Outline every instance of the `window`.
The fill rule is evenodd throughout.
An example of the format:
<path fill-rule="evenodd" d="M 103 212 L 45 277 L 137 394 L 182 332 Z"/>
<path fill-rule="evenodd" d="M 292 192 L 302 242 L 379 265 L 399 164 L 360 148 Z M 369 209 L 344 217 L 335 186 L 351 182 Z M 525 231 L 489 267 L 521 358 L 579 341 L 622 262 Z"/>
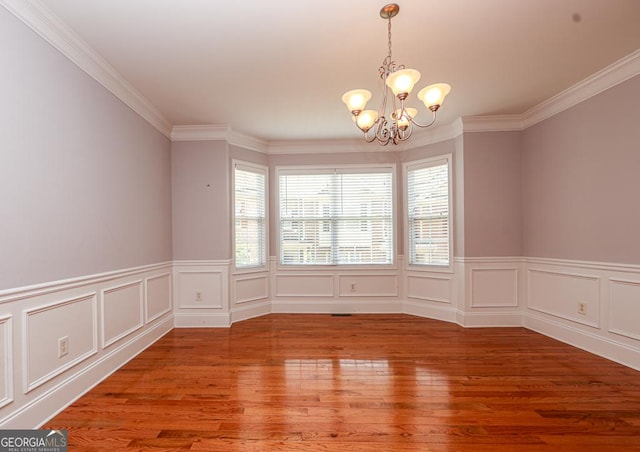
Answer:
<path fill-rule="evenodd" d="M 449 266 L 451 253 L 450 190 L 450 156 L 425 160 L 405 165 L 406 189 L 408 246 L 409 265 L 442 266 Z"/>
<path fill-rule="evenodd" d="M 280 231 L 279 235 L 280 251 L 280 264 L 285 265 L 365 265 L 392 264 L 394 236 L 393 225 L 393 167 L 352 168 L 345 167 L 336 169 L 316 168 L 278 168 Z"/>
<path fill-rule="evenodd" d="M 238 162 L 234 162 L 234 231 L 235 267 L 240 268 L 262 267 L 266 265 L 267 254 L 266 249 L 266 190 L 267 172 L 265 167 Z"/>

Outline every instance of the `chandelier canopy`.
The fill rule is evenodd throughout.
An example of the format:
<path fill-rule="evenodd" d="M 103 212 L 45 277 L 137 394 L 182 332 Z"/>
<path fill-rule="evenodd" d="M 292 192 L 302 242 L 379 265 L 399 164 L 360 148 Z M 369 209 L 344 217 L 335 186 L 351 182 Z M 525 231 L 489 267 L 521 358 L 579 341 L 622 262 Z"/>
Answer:
<path fill-rule="evenodd" d="M 407 68 L 403 65 L 398 65 L 392 59 L 391 19 L 399 13 L 399 5 L 393 3 L 384 6 L 380 11 L 380 16 L 388 21 L 388 54 L 379 69 L 379 74 L 382 81 L 382 98 L 378 110 L 365 110 L 366 104 L 371 98 L 371 92 L 364 89 L 357 89 L 346 92 L 342 97 L 342 101 L 346 104 L 357 127 L 364 133 L 364 137 L 367 142 L 372 142 L 376 140 L 382 145 L 395 144 L 408 139 L 411 135 L 414 127 L 426 128 L 434 124 L 436 119 L 436 113 L 442 104 L 451 87 L 445 83 L 432 84 L 420 90 L 417 96 L 432 113 L 431 121 L 426 124 L 421 124 L 416 121 L 417 110 L 406 106 L 405 102 L 421 75 L 419 71 Z"/>

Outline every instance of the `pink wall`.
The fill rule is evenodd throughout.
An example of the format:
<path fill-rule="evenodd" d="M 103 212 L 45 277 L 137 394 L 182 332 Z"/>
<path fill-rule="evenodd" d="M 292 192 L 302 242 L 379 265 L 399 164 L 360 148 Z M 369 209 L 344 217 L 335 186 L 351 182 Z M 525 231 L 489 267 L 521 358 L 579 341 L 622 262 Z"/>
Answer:
<path fill-rule="evenodd" d="M 520 132 L 481 132 L 481 133 L 464 133 L 464 250 L 458 256 L 473 257 L 522 256 L 522 208 Z"/>
<path fill-rule="evenodd" d="M 169 140 L 4 9 L 0 8 L 0 84 L 3 88 L 0 115 L 0 290 L 171 260 L 171 217 L 170 144 Z"/>
<path fill-rule="evenodd" d="M 231 258 L 230 183 L 230 163 L 226 141 L 193 141 L 191 142 L 173 142 L 172 147 L 172 170 L 171 179 L 172 183 L 173 229 L 173 258 L 177 260 L 218 260 Z"/>
<path fill-rule="evenodd" d="M 637 198 L 640 193 L 640 75 L 524 131 L 523 138 L 523 254 L 529 256 L 619 263 L 640 264 L 640 209 Z"/>

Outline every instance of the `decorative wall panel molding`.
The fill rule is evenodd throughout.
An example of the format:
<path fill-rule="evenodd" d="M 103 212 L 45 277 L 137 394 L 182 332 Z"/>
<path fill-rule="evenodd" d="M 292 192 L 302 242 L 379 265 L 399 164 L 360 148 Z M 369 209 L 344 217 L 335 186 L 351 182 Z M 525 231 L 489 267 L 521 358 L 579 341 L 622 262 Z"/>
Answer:
<path fill-rule="evenodd" d="M 74 400 L 158 339 L 173 327 L 173 317 L 169 316 L 148 326 L 143 323 L 145 282 L 149 282 L 150 293 L 164 285 L 163 303 L 171 306 L 171 294 L 169 290 L 171 263 L 165 262 L 11 289 L 0 292 L 0 352 L 4 354 L 0 360 L 0 428 L 37 428 L 62 407 Z M 107 348 L 98 347 L 100 338 Z"/>
<path fill-rule="evenodd" d="M 609 309 L 609 331 L 613 333 L 640 341 L 640 280 L 633 280 L 617 279 L 609 278 L 609 292 L 610 296 Z"/>
<path fill-rule="evenodd" d="M 0 409 L 14 401 L 13 385 L 13 375 L 14 371 L 13 352 L 13 317 L 9 315 L 0 317 L 0 353 L 2 353 L 0 360 Z"/>
<path fill-rule="evenodd" d="M 97 294 L 94 292 L 24 311 L 24 334 L 23 341 L 25 352 L 23 364 L 24 386 L 24 392 L 27 393 L 87 359 L 98 352 L 98 341 Z M 67 353 L 60 357 L 60 341 L 66 337 L 67 342 Z"/>
<path fill-rule="evenodd" d="M 406 285 L 407 283 L 406 294 L 407 298 L 434 302 L 452 304 L 452 299 L 454 275 L 414 274 L 406 274 Z"/>
<path fill-rule="evenodd" d="M 265 273 L 241 275 L 236 275 L 233 277 L 234 291 L 233 289 L 235 305 L 261 300 L 269 299 L 269 275 L 266 271 Z"/>
<path fill-rule="evenodd" d="M 334 297 L 335 291 L 335 279 L 333 274 L 276 274 L 275 279 L 275 297 Z"/>
<path fill-rule="evenodd" d="M 221 268 L 201 269 L 194 270 L 178 269 L 175 275 L 176 280 L 177 300 L 176 304 L 178 309 L 211 309 L 224 310 L 228 304 L 228 272 L 226 267 Z"/>
<path fill-rule="evenodd" d="M 145 323 L 149 323 L 172 311 L 172 302 L 171 273 L 167 272 L 146 278 L 145 283 L 146 288 L 145 293 Z"/>
<path fill-rule="evenodd" d="M 144 289 L 142 280 L 137 280 L 132 282 L 102 290 L 101 303 L 102 347 L 105 348 L 116 342 L 124 337 L 141 328 L 144 324 L 144 310 L 143 299 Z"/>
<path fill-rule="evenodd" d="M 528 308 L 547 314 L 596 328 L 600 327 L 600 278 L 592 274 L 581 274 L 553 269 L 527 268 L 527 298 Z"/>
<path fill-rule="evenodd" d="M 518 283 L 519 275 L 517 266 L 509 268 L 470 268 L 469 290 L 471 307 L 478 308 L 490 308 L 519 307 L 519 285 Z"/>
<path fill-rule="evenodd" d="M 337 275 L 338 281 L 338 295 L 341 297 L 397 297 L 399 293 L 398 275 L 396 273 L 390 274 L 384 274 L 375 273 L 371 274 L 341 274 Z"/>

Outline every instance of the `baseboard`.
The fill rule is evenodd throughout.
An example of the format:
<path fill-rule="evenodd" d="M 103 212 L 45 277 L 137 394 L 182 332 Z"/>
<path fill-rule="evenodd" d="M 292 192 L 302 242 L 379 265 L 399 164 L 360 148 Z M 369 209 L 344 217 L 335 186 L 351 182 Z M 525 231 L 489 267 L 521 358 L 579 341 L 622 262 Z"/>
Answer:
<path fill-rule="evenodd" d="M 15 429 L 38 428 L 79 398 L 89 391 L 110 375 L 147 348 L 167 333 L 173 328 L 172 316 L 167 316 L 164 320 L 145 330 L 135 337 L 129 340 L 75 374 L 70 376 L 35 399 L 24 405 L 0 421 L 0 426 L 4 429 Z"/>
<path fill-rule="evenodd" d="M 384 301 L 367 299 L 360 301 L 343 300 L 333 301 L 309 301 L 311 300 L 299 301 L 295 300 L 289 301 L 276 300 L 271 302 L 271 313 L 330 314 L 355 314 L 359 313 L 363 314 L 402 313 L 403 310 L 401 301 Z"/>
<path fill-rule="evenodd" d="M 178 313 L 174 313 L 174 326 L 177 328 L 204 328 L 213 327 L 217 328 L 224 327 L 229 327 L 231 324 L 231 315 L 227 312 L 222 313 L 196 313 L 192 314 Z"/>
<path fill-rule="evenodd" d="M 528 329 L 576 347 L 591 353 L 640 371 L 640 351 L 639 349 L 597 334 L 552 320 L 533 313 L 524 314 L 524 326 Z"/>
<path fill-rule="evenodd" d="M 486 327 L 523 327 L 523 317 L 521 311 L 515 311 L 499 312 L 464 312 L 458 311 L 457 319 L 457 323 L 465 328 Z"/>
<path fill-rule="evenodd" d="M 255 304 L 243 305 L 238 306 L 232 309 L 231 314 L 231 323 L 235 323 L 241 321 L 262 316 L 267 315 L 271 313 L 271 301 L 265 301 L 260 303 Z"/>
<path fill-rule="evenodd" d="M 456 323 L 456 311 L 454 306 L 442 304 L 442 306 L 434 304 L 429 304 L 421 302 L 405 301 L 402 306 L 402 313 L 410 315 L 444 321 L 454 323 Z"/>

